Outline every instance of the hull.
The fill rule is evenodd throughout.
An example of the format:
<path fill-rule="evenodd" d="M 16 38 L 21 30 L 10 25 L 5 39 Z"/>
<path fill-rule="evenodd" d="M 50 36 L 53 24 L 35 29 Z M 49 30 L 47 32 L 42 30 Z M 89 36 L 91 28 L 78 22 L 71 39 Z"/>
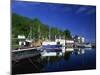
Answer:
<path fill-rule="evenodd" d="M 44 45 L 43 44 L 42 49 L 48 52 L 57 52 L 62 51 L 62 45 Z"/>

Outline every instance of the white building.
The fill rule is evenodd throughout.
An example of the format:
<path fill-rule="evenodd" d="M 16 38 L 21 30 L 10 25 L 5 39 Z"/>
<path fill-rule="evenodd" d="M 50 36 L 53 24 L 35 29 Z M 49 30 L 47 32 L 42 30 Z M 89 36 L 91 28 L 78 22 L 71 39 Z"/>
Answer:
<path fill-rule="evenodd" d="M 85 38 L 80 36 L 75 36 L 74 39 L 75 42 L 80 43 L 85 43 Z"/>
<path fill-rule="evenodd" d="M 18 35 L 18 37 L 17 37 L 19 41 L 19 46 L 26 45 L 25 39 L 26 39 L 24 35 Z"/>
<path fill-rule="evenodd" d="M 84 43 L 85 43 L 85 38 L 83 37 L 81 37 L 81 42 Z"/>
<path fill-rule="evenodd" d="M 18 39 L 25 39 L 25 36 L 23 35 L 18 35 Z"/>

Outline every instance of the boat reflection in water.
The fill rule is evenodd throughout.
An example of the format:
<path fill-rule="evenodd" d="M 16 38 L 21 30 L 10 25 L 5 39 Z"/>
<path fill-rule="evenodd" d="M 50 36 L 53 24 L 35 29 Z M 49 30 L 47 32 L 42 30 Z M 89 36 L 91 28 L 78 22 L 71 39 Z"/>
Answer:
<path fill-rule="evenodd" d="M 37 57 L 35 57 L 27 59 L 22 60 L 13 66 L 12 72 L 15 74 L 18 74 L 22 73 L 20 74 L 30 73 L 34 73 L 49 72 L 53 72 L 64 71 L 79 70 L 94 69 L 96 68 L 96 49 L 94 48 L 75 48 L 77 49 L 70 48 L 66 48 L 68 49 L 64 49 L 64 51 L 52 52 L 43 51 L 41 54 L 41 56 Z"/>

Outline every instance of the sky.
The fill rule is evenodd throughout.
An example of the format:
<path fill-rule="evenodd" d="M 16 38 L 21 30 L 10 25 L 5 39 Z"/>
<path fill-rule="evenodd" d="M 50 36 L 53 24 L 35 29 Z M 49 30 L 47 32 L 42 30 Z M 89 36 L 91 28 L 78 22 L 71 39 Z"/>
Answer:
<path fill-rule="evenodd" d="M 27 17 L 31 19 L 38 18 L 41 22 L 50 26 L 51 27 L 56 27 L 62 30 L 68 29 L 69 30 L 70 30 L 72 35 L 79 35 L 85 37 L 86 41 L 90 42 L 95 41 L 96 41 L 96 35 L 95 37 L 96 33 L 96 6 L 80 5 L 63 4 L 49 3 L 33 2 L 17 1 L 13 0 L 15 1 L 12 1 L 12 8 L 11 6 L 12 13 L 14 13 Z"/>

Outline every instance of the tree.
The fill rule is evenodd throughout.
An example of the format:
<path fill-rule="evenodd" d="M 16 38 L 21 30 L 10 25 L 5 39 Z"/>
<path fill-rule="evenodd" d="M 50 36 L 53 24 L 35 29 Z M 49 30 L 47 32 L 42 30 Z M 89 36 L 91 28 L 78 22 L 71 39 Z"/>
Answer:
<path fill-rule="evenodd" d="M 65 30 L 64 31 L 65 39 L 72 39 L 71 32 L 67 29 Z"/>
<path fill-rule="evenodd" d="M 50 30 L 50 35 L 55 38 L 55 36 L 59 36 L 57 37 L 61 36 L 65 36 L 67 40 L 68 39 L 71 39 L 71 32 L 68 30 L 67 29 L 64 31 L 61 30 L 56 27 L 51 27 L 50 29 L 49 25 L 47 25 L 43 23 L 37 18 L 33 19 L 33 20 L 23 16 L 13 13 L 12 16 L 12 35 L 14 36 L 11 36 L 15 38 L 19 35 L 25 35 L 27 38 L 31 30 L 31 35 L 32 33 L 31 38 L 38 39 L 36 40 L 41 39 L 47 39 L 49 36 L 49 32 Z"/>

